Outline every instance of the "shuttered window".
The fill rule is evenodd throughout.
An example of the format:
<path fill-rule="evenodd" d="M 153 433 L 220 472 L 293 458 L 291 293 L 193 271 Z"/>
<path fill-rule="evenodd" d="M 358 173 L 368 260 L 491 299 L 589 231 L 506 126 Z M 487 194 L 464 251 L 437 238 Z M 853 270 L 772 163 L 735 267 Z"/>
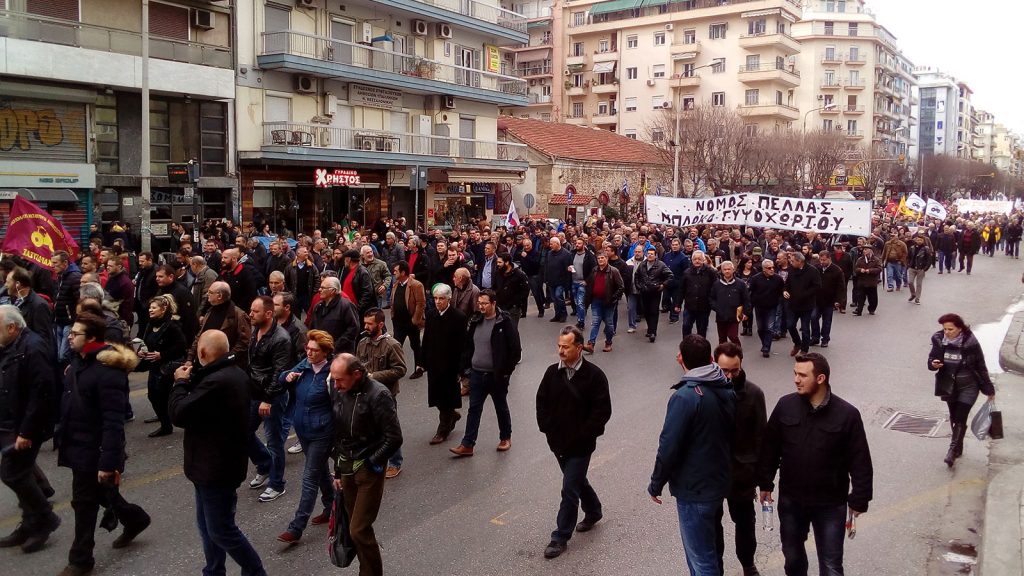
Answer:
<path fill-rule="evenodd" d="M 149 11 L 149 32 L 154 35 L 181 40 L 189 40 L 189 8 L 154 2 L 151 1 Z"/>
<path fill-rule="evenodd" d="M 79 21 L 79 0 L 26 0 L 26 11 L 31 14 L 75 21 Z"/>

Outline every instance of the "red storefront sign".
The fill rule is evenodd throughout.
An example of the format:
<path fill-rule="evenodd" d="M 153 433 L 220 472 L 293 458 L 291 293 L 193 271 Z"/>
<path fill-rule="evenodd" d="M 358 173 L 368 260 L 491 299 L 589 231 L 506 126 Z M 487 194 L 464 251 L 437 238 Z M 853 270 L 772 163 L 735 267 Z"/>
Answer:
<path fill-rule="evenodd" d="M 353 170 L 345 170 L 337 169 L 332 172 L 328 172 L 327 169 L 315 169 L 315 186 L 319 187 L 348 186 L 359 185 L 361 182 L 358 172 Z"/>

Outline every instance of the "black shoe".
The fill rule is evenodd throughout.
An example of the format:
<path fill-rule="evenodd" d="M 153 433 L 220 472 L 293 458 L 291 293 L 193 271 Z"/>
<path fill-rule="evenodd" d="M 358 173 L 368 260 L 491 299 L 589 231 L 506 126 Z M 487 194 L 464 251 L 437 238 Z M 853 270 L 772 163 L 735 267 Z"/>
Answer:
<path fill-rule="evenodd" d="M 25 531 L 21 525 L 17 527 L 7 536 L 0 539 L 0 548 L 8 548 L 22 545 L 28 538 L 29 534 Z"/>
<path fill-rule="evenodd" d="M 121 535 L 116 538 L 112 543 L 112 547 L 116 549 L 125 548 L 141 533 L 151 524 L 151 519 L 148 514 L 142 513 L 145 514 L 143 520 L 138 524 L 134 526 L 125 526 L 125 527 Z"/>
<path fill-rule="evenodd" d="M 823 341 L 820 343 L 820 347 L 825 348 L 826 348 L 829 346 L 829 342 L 827 341 Z"/>
<path fill-rule="evenodd" d="M 648 337 L 650 343 L 654 343 L 656 340 L 656 335 L 651 335 Z"/>
<path fill-rule="evenodd" d="M 860 311 L 854 311 L 853 310 L 852 315 L 857 316 L 861 316 L 862 314 L 862 312 Z"/>
<path fill-rule="evenodd" d="M 873 311 L 869 310 L 868 314 L 871 315 L 875 315 L 875 311 Z"/>
<path fill-rule="evenodd" d="M 750 566 L 748 567 L 743 567 L 743 576 L 760 576 L 760 573 L 756 567 L 757 566 Z"/>
<path fill-rule="evenodd" d="M 556 316 L 549 320 L 549 322 L 554 323 L 562 322 L 564 320 Z"/>
<path fill-rule="evenodd" d="M 547 559 L 554 559 L 561 555 L 566 549 L 566 543 L 552 540 L 544 550 L 544 557 Z"/>
<path fill-rule="evenodd" d="M 60 517 L 51 512 L 49 518 L 45 527 L 39 531 L 31 535 L 22 543 L 21 548 L 24 553 L 33 553 L 42 549 L 47 541 L 50 535 L 60 526 L 61 522 Z"/>
<path fill-rule="evenodd" d="M 766 351 L 762 351 L 762 357 L 765 358 L 769 358 L 770 356 L 770 352 Z"/>
<path fill-rule="evenodd" d="M 538 313 L 537 317 L 539 318 L 543 318 L 545 314 L 543 309 L 541 309 Z"/>
<path fill-rule="evenodd" d="M 170 435 L 173 433 L 173 429 L 169 428 L 160 428 L 148 434 L 148 438 L 155 438 Z"/>
<path fill-rule="evenodd" d="M 916 299 L 915 295 L 911 294 L 907 301 L 910 302 Z"/>
<path fill-rule="evenodd" d="M 422 377 L 425 372 L 425 370 L 418 366 L 410 376 L 409 378 L 412 380 Z"/>
<path fill-rule="evenodd" d="M 151 417 L 153 418 L 148 418 L 144 419 L 144 423 L 148 424 L 155 423 L 159 422 L 160 421 L 158 417 Z"/>
<path fill-rule="evenodd" d="M 598 517 L 594 519 L 589 519 L 585 517 L 582 521 L 577 524 L 576 528 L 576 532 L 581 532 L 579 533 L 587 532 L 593 529 L 594 525 L 601 520 L 602 517 Z"/>
<path fill-rule="evenodd" d="M 577 328 L 582 331 L 585 327 L 585 323 L 583 322 L 577 322 L 576 325 Z"/>

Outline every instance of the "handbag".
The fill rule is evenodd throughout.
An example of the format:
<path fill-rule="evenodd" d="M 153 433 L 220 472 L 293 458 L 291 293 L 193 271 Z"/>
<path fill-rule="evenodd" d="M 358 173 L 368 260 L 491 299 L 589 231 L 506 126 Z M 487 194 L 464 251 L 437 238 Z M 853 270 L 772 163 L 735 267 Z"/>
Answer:
<path fill-rule="evenodd" d="M 349 517 L 344 504 L 343 494 L 339 491 L 335 491 L 333 508 L 328 533 L 328 551 L 331 562 L 335 567 L 344 568 L 350 566 L 356 557 L 356 549 L 349 532 Z"/>
<path fill-rule="evenodd" d="M 984 440 L 988 437 L 992 421 L 991 414 L 993 407 L 993 403 L 991 400 L 984 403 L 971 421 L 971 428 L 972 432 L 978 440 Z"/>
<path fill-rule="evenodd" d="M 993 439 L 1003 439 L 1003 424 L 1001 411 L 996 408 L 994 400 L 992 402 L 991 400 L 992 408 L 990 415 L 991 421 L 989 431 L 989 436 Z"/>

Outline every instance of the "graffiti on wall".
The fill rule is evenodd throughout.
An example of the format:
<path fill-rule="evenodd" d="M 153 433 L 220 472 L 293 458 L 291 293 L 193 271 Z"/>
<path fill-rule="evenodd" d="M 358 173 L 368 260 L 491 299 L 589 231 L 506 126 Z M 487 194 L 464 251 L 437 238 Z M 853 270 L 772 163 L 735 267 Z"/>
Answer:
<path fill-rule="evenodd" d="M 86 117 L 84 104 L 13 99 L 0 100 L 0 157 L 12 158 L 83 162 L 86 158 Z"/>

